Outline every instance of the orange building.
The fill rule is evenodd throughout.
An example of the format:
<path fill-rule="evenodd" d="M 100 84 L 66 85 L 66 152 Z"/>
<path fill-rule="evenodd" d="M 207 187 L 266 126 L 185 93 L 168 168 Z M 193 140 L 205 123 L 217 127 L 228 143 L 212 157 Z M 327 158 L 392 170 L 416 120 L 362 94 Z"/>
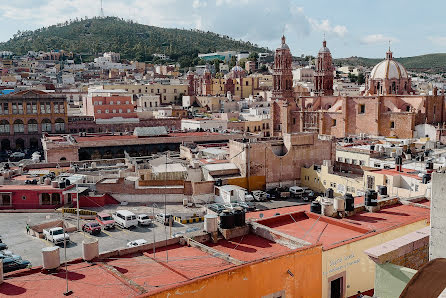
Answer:
<path fill-rule="evenodd" d="M 135 111 L 135 106 L 131 95 L 127 94 L 127 92 L 123 90 L 110 90 L 96 89 L 94 90 L 89 90 L 89 94 L 84 100 L 84 112 L 86 116 L 94 116 L 96 120 L 101 119 L 124 118 L 137 118 L 137 114 Z"/>

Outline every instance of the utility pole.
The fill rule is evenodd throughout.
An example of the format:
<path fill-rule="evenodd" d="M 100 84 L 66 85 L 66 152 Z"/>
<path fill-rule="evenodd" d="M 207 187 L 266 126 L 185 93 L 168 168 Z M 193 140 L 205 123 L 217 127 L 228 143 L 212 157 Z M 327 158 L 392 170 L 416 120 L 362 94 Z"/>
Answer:
<path fill-rule="evenodd" d="M 77 206 L 77 231 L 80 231 L 79 213 L 79 195 L 78 186 L 78 182 L 76 182 L 76 190 Z"/>

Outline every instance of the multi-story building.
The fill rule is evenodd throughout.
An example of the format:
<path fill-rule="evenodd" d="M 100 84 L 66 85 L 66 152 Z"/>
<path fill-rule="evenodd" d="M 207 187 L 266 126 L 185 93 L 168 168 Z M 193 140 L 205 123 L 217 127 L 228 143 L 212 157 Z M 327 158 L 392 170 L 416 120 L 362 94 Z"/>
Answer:
<path fill-rule="evenodd" d="M 41 147 L 40 136 L 43 133 L 64 133 L 66 129 L 66 125 L 68 121 L 67 112 L 67 104 L 65 95 L 55 95 L 43 91 L 33 90 L 27 90 L 0 96 L 0 142 L 1 150 L 35 148 Z"/>
<path fill-rule="evenodd" d="M 135 95 L 151 95 L 158 96 L 162 105 L 175 103 L 180 101 L 181 97 L 188 94 L 188 85 L 180 84 L 168 84 L 155 83 L 151 84 L 146 84 L 148 85 L 140 84 L 135 85 L 133 84 L 105 85 L 103 87 L 104 90 L 108 90 L 121 89 L 126 91 L 130 94 Z"/>
<path fill-rule="evenodd" d="M 122 118 L 137 118 L 133 102 L 132 96 L 123 90 L 90 89 L 88 95 L 84 101 L 83 109 L 86 116 L 94 116 L 96 121 L 103 119 Z"/>

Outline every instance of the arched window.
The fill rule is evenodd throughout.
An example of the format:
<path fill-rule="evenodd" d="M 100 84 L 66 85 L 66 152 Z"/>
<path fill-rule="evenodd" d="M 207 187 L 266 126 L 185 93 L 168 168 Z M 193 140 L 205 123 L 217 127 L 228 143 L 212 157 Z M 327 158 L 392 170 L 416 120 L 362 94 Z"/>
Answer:
<path fill-rule="evenodd" d="M 46 193 L 42 193 L 41 196 L 41 204 L 44 205 L 50 205 L 51 203 L 51 199 L 50 194 Z"/>
<path fill-rule="evenodd" d="M 28 133 L 30 133 L 37 132 L 38 130 L 38 124 L 37 120 L 33 119 L 30 119 L 27 124 L 28 129 Z"/>
<path fill-rule="evenodd" d="M 64 132 L 65 130 L 65 123 L 63 119 L 59 118 L 57 120 L 56 118 L 55 125 L 55 131 L 58 132 Z"/>
<path fill-rule="evenodd" d="M 13 124 L 14 128 L 14 133 L 23 133 L 24 131 L 24 124 L 22 120 L 18 119 L 16 120 L 15 120 Z"/>
<path fill-rule="evenodd" d="M 41 123 L 41 126 L 42 132 L 51 132 L 51 121 L 48 119 L 43 119 Z"/>
<path fill-rule="evenodd" d="M 0 134 L 9 134 L 10 132 L 10 125 L 8 121 L 7 120 L 4 120 L 0 121 Z"/>

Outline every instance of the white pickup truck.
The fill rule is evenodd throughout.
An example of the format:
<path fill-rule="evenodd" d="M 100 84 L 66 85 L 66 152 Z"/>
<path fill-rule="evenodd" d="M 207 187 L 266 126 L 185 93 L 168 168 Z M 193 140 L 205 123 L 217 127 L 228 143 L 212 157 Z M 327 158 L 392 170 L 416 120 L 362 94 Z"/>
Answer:
<path fill-rule="evenodd" d="M 57 245 L 58 244 L 63 244 L 65 239 L 67 243 L 68 242 L 70 241 L 70 238 L 68 234 L 64 232 L 63 228 L 59 227 L 55 227 L 57 228 L 45 229 L 44 228 L 43 233 L 45 240 L 47 240 Z"/>

